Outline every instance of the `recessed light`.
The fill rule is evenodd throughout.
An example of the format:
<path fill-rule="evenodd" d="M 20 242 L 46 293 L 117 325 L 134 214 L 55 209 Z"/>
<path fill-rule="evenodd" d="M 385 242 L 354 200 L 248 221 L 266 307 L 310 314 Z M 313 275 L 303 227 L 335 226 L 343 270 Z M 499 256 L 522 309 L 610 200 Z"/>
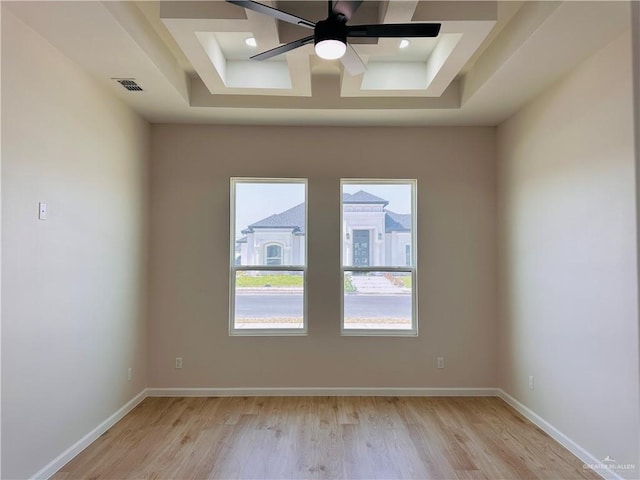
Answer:
<path fill-rule="evenodd" d="M 245 44 L 248 46 L 252 47 L 256 47 L 257 45 L 256 39 L 253 37 L 249 37 L 245 39 Z"/>
<path fill-rule="evenodd" d="M 403 49 L 409 46 L 410 42 L 410 41 L 406 39 L 402 39 L 400 43 L 399 48 Z"/>

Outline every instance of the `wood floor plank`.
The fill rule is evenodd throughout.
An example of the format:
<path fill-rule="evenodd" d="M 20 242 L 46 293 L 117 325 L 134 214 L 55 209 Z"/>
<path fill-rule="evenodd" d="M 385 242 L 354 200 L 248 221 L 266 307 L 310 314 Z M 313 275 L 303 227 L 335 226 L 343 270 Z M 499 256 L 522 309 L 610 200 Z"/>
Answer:
<path fill-rule="evenodd" d="M 352 424 L 360 424 L 359 415 L 357 409 L 355 406 L 355 402 L 354 398 L 360 398 L 358 397 L 337 397 L 336 401 L 338 409 L 338 420 L 341 425 Z"/>
<path fill-rule="evenodd" d="M 420 457 L 425 473 L 423 478 L 436 479 L 453 479 L 457 478 L 453 469 L 447 460 L 430 440 L 428 433 L 425 429 L 417 425 L 412 424 L 407 427 L 409 436 L 414 446 Z"/>
<path fill-rule="evenodd" d="M 594 472 L 582 469 L 582 462 L 500 399 L 493 397 L 455 397 L 230 397 L 226 398 L 148 398 L 52 477 L 56 480 L 103 479 L 133 480 L 278 479 L 383 479 L 484 480 L 502 479 L 553 480 L 593 480 L 601 478 Z"/>
<path fill-rule="evenodd" d="M 357 425 L 351 424 L 346 424 L 341 427 L 342 433 L 342 438 L 344 445 L 344 473 L 343 478 L 356 480 L 361 479 L 365 480 L 375 478 L 375 472 L 373 466 L 368 457 L 366 442 L 362 431 Z"/>

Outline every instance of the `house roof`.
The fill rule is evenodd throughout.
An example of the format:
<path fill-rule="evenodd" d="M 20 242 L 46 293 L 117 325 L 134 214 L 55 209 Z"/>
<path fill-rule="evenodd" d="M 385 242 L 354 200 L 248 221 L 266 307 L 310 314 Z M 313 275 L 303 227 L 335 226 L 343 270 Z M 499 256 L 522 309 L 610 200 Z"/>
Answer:
<path fill-rule="evenodd" d="M 350 204 L 381 204 L 384 206 L 388 205 L 388 201 L 362 190 L 361 190 L 353 194 L 343 193 L 343 203 Z"/>
<path fill-rule="evenodd" d="M 272 215 L 249 225 L 247 229 L 242 230 L 243 234 L 252 233 L 255 229 L 266 228 L 285 228 L 292 229 L 294 233 L 300 235 L 305 234 L 304 228 L 305 210 L 305 203 L 303 202 L 289 209 L 277 214 Z M 399 214 L 388 210 L 384 210 L 385 216 L 385 232 L 410 232 L 412 227 L 411 214 Z M 387 200 L 381 198 L 362 190 L 353 194 L 343 193 L 343 203 L 352 204 L 380 204 L 384 206 L 388 204 Z M 246 237 L 242 237 L 238 242 L 247 242 Z"/>
<path fill-rule="evenodd" d="M 265 218 L 248 226 L 248 229 L 241 231 L 244 233 L 252 232 L 256 228 L 289 228 L 293 229 L 295 233 L 304 234 L 305 214 L 305 203 L 303 202 L 285 211 Z"/>
<path fill-rule="evenodd" d="M 394 231 L 403 232 L 410 232 L 412 227 L 411 214 L 399 214 L 385 209 L 385 232 L 390 232 Z"/>

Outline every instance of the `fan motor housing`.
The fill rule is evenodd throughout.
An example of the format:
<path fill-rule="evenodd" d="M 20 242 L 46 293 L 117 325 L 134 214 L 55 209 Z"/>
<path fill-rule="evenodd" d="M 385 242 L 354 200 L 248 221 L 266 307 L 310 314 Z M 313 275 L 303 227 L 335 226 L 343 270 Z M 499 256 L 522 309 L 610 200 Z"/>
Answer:
<path fill-rule="evenodd" d="M 324 40 L 337 40 L 346 44 L 347 40 L 347 27 L 345 23 L 333 18 L 331 18 L 317 22 L 314 31 L 314 45 Z"/>

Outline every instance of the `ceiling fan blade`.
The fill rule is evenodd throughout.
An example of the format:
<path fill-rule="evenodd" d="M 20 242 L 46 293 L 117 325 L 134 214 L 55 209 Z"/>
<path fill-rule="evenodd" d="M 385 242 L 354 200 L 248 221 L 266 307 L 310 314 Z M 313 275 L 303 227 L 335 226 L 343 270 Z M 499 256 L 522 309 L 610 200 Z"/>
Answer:
<path fill-rule="evenodd" d="M 364 1 L 350 0 L 339 0 L 334 6 L 332 11 L 334 15 L 340 15 L 344 17 L 345 22 L 350 20 L 350 19 L 355 12 L 360 6 Z"/>
<path fill-rule="evenodd" d="M 266 60 L 273 57 L 310 43 L 314 42 L 314 36 L 309 36 L 280 46 L 266 51 L 251 57 L 249 57 L 253 60 Z"/>
<path fill-rule="evenodd" d="M 366 70 L 366 66 L 360 57 L 355 50 L 351 44 L 347 44 L 347 49 L 344 56 L 340 59 L 345 68 L 349 74 L 353 76 L 358 75 L 362 73 Z"/>
<path fill-rule="evenodd" d="M 251 0 L 226 0 L 227 2 L 277 19 L 286 22 L 308 28 L 314 28 L 316 23 L 302 18 L 277 9 Z"/>
<path fill-rule="evenodd" d="M 406 24 L 388 24 L 366 25 L 347 26 L 347 37 L 377 37 L 381 38 L 402 37 L 434 37 L 438 36 L 440 30 L 441 24 L 437 23 L 410 23 Z"/>

